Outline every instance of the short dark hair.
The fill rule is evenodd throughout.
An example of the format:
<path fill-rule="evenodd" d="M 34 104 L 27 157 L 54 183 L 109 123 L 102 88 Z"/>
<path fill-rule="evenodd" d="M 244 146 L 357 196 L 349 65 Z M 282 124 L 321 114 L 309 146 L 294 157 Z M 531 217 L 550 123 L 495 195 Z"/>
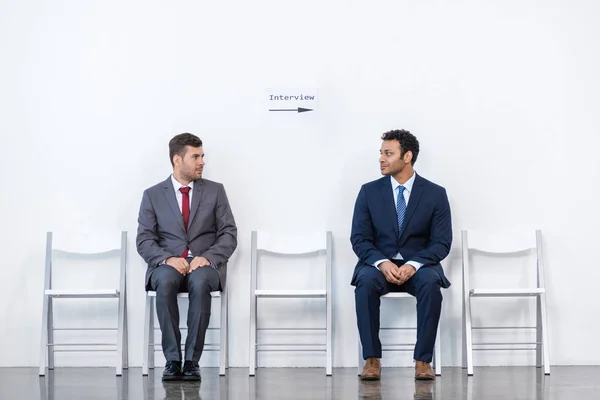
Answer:
<path fill-rule="evenodd" d="M 419 152 L 419 143 L 416 137 L 407 130 L 402 129 L 400 130 L 392 130 L 384 133 L 381 139 L 385 141 L 392 140 L 396 140 L 399 142 L 401 149 L 401 156 L 402 158 L 407 151 L 411 151 L 413 155 L 411 162 L 411 165 L 414 165 L 417 159 Z"/>
<path fill-rule="evenodd" d="M 182 156 L 185 154 L 185 146 L 198 147 L 202 147 L 202 141 L 196 136 L 190 133 L 182 133 L 175 136 L 170 140 L 169 145 L 169 154 L 171 163 L 174 167 L 173 158 L 176 154 Z"/>

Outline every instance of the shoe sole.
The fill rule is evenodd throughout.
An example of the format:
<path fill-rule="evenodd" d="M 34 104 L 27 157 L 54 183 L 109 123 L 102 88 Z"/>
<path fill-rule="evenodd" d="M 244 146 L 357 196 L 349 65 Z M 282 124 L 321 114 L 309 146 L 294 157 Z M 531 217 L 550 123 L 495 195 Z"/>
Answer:
<path fill-rule="evenodd" d="M 374 376 L 362 377 L 361 375 L 360 379 L 363 381 L 371 381 L 380 380 L 380 377 Z"/>
<path fill-rule="evenodd" d="M 183 375 L 182 380 L 187 381 L 201 381 L 201 377 L 199 376 L 184 376 Z"/>
<path fill-rule="evenodd" d="M 430 381 L 435 379 L 435 377 L 422 376 L 420 377 L 415 377 L 415 380 L 419 380 L 426 381 L 424 380 Z"/>
<path fill-rule="evenodd" d="M 169 376 L 167 377 L 162 377 L 162 381 L 177 381 L 182 379 L 181 377 L 177 376 Z"/>

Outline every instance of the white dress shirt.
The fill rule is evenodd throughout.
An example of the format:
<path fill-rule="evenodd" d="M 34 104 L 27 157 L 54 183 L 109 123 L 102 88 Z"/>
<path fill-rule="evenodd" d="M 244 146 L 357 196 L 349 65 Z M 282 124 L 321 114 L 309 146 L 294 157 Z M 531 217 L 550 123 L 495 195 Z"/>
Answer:
<path fill-rule="evenodd" d="M 404 186 L 403 194 L 407 208 L 409 201 L 411 192 L 415 181 L 416 173 L 413 172 L 413 174 L 409 180 L 403 185 L 399 184 L 391 175 L 390 178 L 394 199 L 394 205 L 398 204 L 397 203 L 398 195 L 398 186 Z M 417 270 L 424 265 L 423 264 L 412 260 L 405 263 L 409 264 L 415 267 L 416 271 Z M 379 264 L 383 262 L 389 260 L 383 259 L 375 262 L 373 265 L 378 269 Z M 392 258 L 398 260 L 403 260 L 402 254 L 398 253 Z"/>

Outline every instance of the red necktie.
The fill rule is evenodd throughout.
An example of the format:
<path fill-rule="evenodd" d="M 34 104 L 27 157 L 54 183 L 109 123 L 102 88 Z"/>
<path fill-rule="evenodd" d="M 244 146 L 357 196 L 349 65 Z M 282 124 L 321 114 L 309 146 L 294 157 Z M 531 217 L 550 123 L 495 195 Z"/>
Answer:
<path fill-rule="evenodd" d="M 190 208 L 189 195 L 190 187 L 182 187 L 179 189 L 182 194 L 182 214 L 185 228 L 187 232 L 189 220 Z M 181 256 L 183 258 L 187 258 L 189 250 L 187 246 Z"/>

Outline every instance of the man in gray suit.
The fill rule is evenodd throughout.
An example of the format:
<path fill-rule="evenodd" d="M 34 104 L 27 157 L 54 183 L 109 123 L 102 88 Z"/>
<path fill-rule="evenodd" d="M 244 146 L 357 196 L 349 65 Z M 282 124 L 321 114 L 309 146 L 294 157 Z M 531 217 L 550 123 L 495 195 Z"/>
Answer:
<path fill-rule="evenodd" d="M 139 213 L 136 243 L 138 252 L 148 265 L 146 276 L 146 290 L 157 291 L 156 306 L 159 323 L 162 333 L 162 349 L 167 362 L 162 380 L 200 380 L 199 360 L 202 353 L 211 311 L 211 291 L 223 290 L 226 282 L 227 263 L 237 245 L 237 229 L 223 185 L 206 179 L 202 179 L 202 172 L 205 165 L 201 139 L 189 133 L 175 135 L 169 143 L 170 160 L 173 166 L 173 174 L 164 181 L 144 191 Z M 182 364 L 177 296 L 178 292 L 189 292 L 188 333 L 185 345 L 185 364 Z"/>

